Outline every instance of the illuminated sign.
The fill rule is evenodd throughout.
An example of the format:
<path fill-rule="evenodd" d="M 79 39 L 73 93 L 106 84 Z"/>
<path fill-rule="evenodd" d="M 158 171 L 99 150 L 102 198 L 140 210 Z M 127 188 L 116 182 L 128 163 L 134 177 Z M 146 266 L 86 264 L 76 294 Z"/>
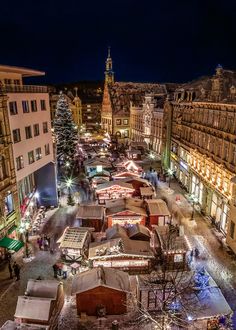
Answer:
<path fill-rule="evenodd" d="M 103 169 L 102 165 L 97 165 L 97 168 L 96 169 L 99 174 L 100 171 L 101 173 Z"/>

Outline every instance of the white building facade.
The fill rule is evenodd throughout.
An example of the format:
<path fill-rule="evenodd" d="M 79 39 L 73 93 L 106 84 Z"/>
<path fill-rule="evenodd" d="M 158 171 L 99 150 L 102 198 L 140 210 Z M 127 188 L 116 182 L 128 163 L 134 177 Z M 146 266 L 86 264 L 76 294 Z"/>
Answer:
<path fill-rule="evenodd" d="M 49 97 L 46 86 L 24 85 L 22 79 L 24 77 L 39 76 L 44 75 L 44 72 L 15 67 L 4 66 L 0 66 L 0 79 L 2 87 L 7 96 L 8 112 L 11 134 L 13 145 L 13 154 L 15 166 L 17 187 L 20 206 L 21 216 L 23 216 L 30 203 L 31 207 L 42 205 L 46 206 L 57 205 L 56 179 L 53 155 L 53 145 L 51 131 Z"/>

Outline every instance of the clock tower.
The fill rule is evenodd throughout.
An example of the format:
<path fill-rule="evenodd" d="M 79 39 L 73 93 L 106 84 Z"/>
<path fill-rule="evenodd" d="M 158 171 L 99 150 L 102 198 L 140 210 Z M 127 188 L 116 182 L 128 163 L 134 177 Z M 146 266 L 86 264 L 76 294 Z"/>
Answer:
<path fill-rule="evenodd" d="M 114 73 L 112 69 L 112 59 L 110 53 L 110 47 L 108 47 L 108 56 L 106 60 L 106 71 L 104 72 L 105 76 L 105 84 L 110 84 L 114 83 Z"/>

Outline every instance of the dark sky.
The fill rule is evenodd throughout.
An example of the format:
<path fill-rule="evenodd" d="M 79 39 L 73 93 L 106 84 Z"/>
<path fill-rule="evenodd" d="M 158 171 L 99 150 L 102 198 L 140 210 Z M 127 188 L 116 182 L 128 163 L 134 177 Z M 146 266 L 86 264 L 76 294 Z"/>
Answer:
<path fill-rule="evenodd" d="M 1 32 L 0 63 L 5 64 L 29 67 L 46 71 L 47 74 L 43 81 L 48 83 L 65 82 L 84 80 L 102 80 L 104 76 L 104 67 L 107 54 L 107 46 L 111 45 L 111 49 L 116 80 L 121 81 L 184 82 L 202 75 L 212 74 L 217 64 L 221 63 L 224 68 L 236 69 L 236 0 L 121 0 L 28 0 L 12 0 L 10 1 L 1 1 L 0 12 L 0 28 Z"/>

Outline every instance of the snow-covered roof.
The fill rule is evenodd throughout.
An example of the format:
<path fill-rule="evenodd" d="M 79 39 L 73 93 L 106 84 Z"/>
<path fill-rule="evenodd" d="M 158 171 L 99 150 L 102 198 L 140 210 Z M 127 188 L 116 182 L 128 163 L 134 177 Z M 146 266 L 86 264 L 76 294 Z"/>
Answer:
<path fill-rule="evenodd" d="M 33 324 L 28 324 L 22 323 L 20 324 L 14 321 L 9 320 L 4 323 L 4 324 L 0 329 L 3 330 L 48 330 L 49 328 L 49 326 Z"/>
<path fill-rule="evenodd" d="M 156 232 L 160 242 L 161 248 L 165 251 L 169 251 L 167 252 L 174 251 L 185 251 L 185 252 L 189 250 L 187 241 L 186 240 L 185 236 L 179 236 L 179 228 L 174 226 L 171 227 L 167 226 L 154 226 Z"/>
<path fill-rule="evenodd" d="M 20 318 L 34 320 L 48 321 L 50 316 L 50 311 L 51 307 L 52 299 L 34 297 L 18 296 L 17 304 L 15 313 L 14 317 L 16 318 Z"/>
<path fill-rule="evenodd" d="M 91 290 L 97 287 L 101 286 L 121 291 L 129 292 L 130 290 L 129 275 L 122 271 L 111 268 L 97 267 L 99 268 L 94 268 L 78 275 L 73 279 L 72 286 L 72 295 Z"/>
<path fill-rule="evenodd" d="M 103 219 L 104 213 L 104 207 L 99 205 L 80 205 L 77 213 L 76 217 L 82 219 Z"/>
<path fill-rule="evenodd" d="M 112 167 L 111 162 L 105 158 L 106 159 L 102 158 L 91 158 L 93 159 L 88 159 L 85 161 L 84 162 L 84 166 L 92 167 L 93 166 L 98 166 L 100 165 L 106 167 Z"/>
<path fill-rule="evenodd" d="M 60 239 L 58 241 L 60 244 L 60 248 L 71 248 L 78 249 L 83 248 L 85 241 L 89 233 L 89 232 L 88 228 L 78 227 L 67 227 L 64 232 Z"/>
<path fill-rule="evenodd" d="M 128 237 L 127 234 L 127 233 L 124 227 L 119 225 L 120 224 L 114 224 L 114 225 L 106 230 L 106 236 L 108 240 L 111 239 L 124 237 Z"/>
<path fill-rule="evenodd" d="M 54 280 L 36 280 L 30 279 L 27 284 L 25 295 L 32 297 L 36 297 L 47 298 L 56 299 L 58 290 L 58 287 L 63 284 L 62 283 Z"/>
<path fill-rule="evenodd" d="M 128 235 L 130 238 L 134 238 L 140 234 L 145 236 L 150 239 L 150 233 L 149 229 L 145 226 L 139 224 L 135 224 L 133 225 L 128 227 L 127 229 Z"/>
<path fill-rule="evenodd" d="M 97 193 L 103 190 L 112 189 L 116 186 L 117 186 L 130 190 L 134 191 L 134 189 L 132 185 L 132 184 L 125 182 L 121 180 L 114 180 L 116 181 L 112 181 L 106 182 L 97 186 L 96 191 Z"/>
<path fill-rule="evenodd" d="M 140 215 L 147 216 L 147 213 L 144 206 L 144 202 L 142 200 L 133 198 L 120 198 L 122 199 L 112 200 L 108 201 L 106 204 L 106 216 L 115 215 L 118 213 L 125 211 L 129 211 Z"/>
<path fill-rule="evenodd" d="M 170 213 L 166 204 L 164 200 L 160 199 L 151 199 L 146 201 L 148 206 L 148 208 L 150 215 L 163 215 L 170 216 Z"/>
<path fill-rule="evenodd" d="M 149 258 L 153 258 L 154 256 L 150 246 L 150 243 L 146 241 L 142 241 L 132 240 L 127 237 L 123 237 L 121 238 L 117 238 L 95 243 L 91 243 L 89 247 L 89 259 L 98 259 L 106 257 L 109 258 L 113 257 L 128 256 L 126 257 L 139 256 L 145 258 L 145 257 Z"/>

